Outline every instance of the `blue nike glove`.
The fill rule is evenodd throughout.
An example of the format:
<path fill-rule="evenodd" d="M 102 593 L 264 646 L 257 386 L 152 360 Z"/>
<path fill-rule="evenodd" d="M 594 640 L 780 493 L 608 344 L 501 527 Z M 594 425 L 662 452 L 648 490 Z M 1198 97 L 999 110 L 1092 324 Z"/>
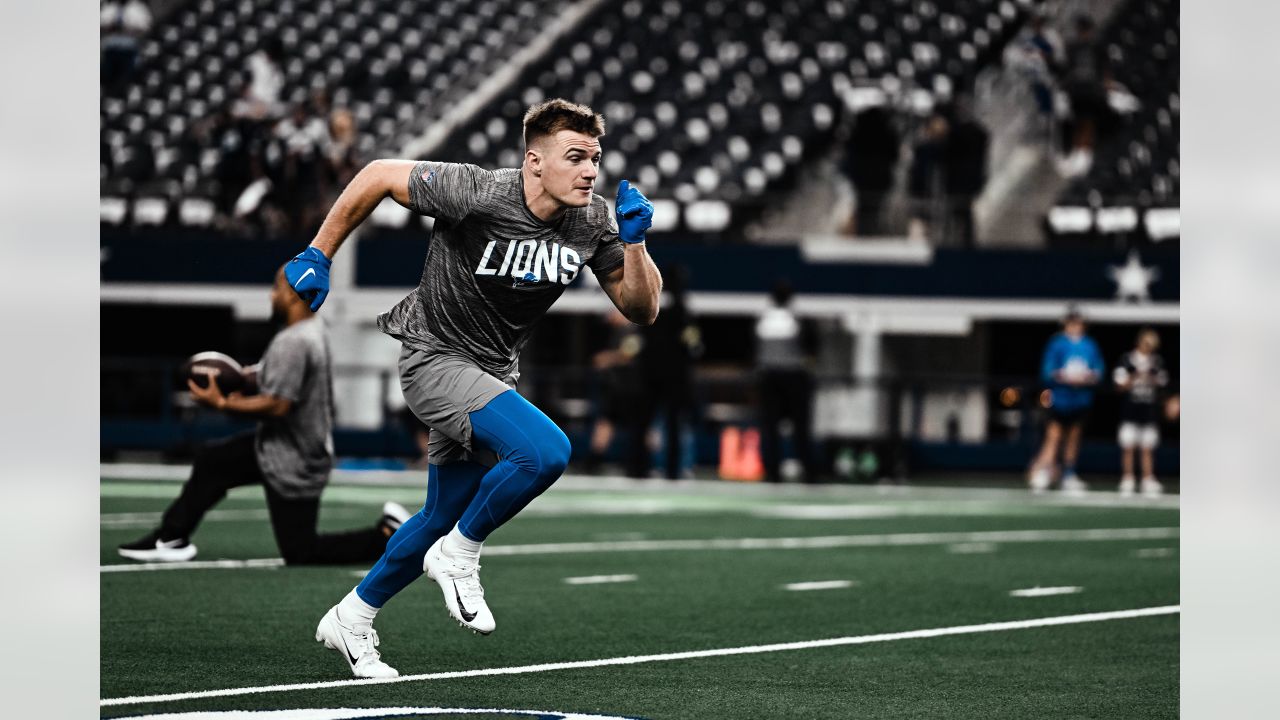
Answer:
<path fill-rule="evenodd" d="M 309 303 L 310 309 L 314 312 L 320 308 L 329 293 L 329 271 L 332 261 L 314 246 L 310 246 L 286 264 L 284 270 L 287 282 L 302 299 Z"/>
<path fill-rule="evenodd" d="M 645 242 L 645 231 L 652 226 L 653 207 L 649 200 L 637 189 L 631 186 L 627 180 L 621 180 L 615 204 L 615 213 L 621 240 L 629 244 Z"/>

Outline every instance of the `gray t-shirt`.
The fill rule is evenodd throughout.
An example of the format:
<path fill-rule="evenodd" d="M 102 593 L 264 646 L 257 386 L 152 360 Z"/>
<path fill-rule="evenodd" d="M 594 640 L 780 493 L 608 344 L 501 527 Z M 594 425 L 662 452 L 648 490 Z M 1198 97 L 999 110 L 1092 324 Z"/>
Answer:
<path fill-rule="evenodd" d="M 260 364 L 259 385 L 262 393 L 291 400 L 293 406 L 284 417 L 266 418 L 259 423 L 256 436 L 256 455 L 260 469 L 273 490 L 288 498 L 314 498 L 319 496 L 328 479 L 333 462 L 333 446 L 332 431 L 334 414 L 330 350 L 322 321 L 312 317 L 284 328 L 272 339 Z"/>
<path fill-rule="evenodd" d="M 624 251 L 613 216 L 603 198 L 594 194 L 588 207 L 571 208 L 553 224 L 538 219 L 525 205 L 520 169 L 487 170 L 471 164 L 423 162 L 416 165 L 409 180 L 410 209 L 436 220 L 419 287 L 377 320 L 381 330 L 415 349 L 459 354 L 500 379 L 514 381 L 520 352 L 535 325 L 586 264 L 599 278 L 623 265 Z"/>

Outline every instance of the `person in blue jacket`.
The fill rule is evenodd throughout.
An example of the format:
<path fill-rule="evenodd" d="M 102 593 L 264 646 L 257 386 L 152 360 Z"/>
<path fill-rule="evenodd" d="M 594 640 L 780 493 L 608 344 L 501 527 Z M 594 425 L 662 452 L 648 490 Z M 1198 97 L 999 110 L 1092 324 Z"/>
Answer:
<path fill-rule="evenodd" d="M 1044 492 L 1052 484 L 1058 449 L 1062 446 L 1062 466 L 1060 488 L 1066 492 L 1083 492 L 1088 486 L 1077 475 L 1075 469 L 1083 427 L 1094 398 L 1094 389 L 1103 377 L 1104 365 L 1100 351 L 1094 340 L 1085 334 L 1085 320 L 1078 310 L 1071 307 L 1063 321 L 1063 331 L 1054 335 L 1046 347 L 1041 366 L 1041 379 L 1046 385 L 1045 402 L 1050 417 L 1041 449 L 1030 469 L 1029 482 L 1032 492 Z"/>

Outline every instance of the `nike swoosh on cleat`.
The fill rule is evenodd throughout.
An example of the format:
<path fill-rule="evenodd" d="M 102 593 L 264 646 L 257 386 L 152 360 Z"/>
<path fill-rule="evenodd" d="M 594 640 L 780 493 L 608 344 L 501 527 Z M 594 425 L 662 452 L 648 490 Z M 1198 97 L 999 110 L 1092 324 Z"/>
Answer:
<path fill-rule="evenodd" d="M 465 621 L 469 622 L 473 621 L 477 614 L 476 612 L 467 612 L 462 602 L 455 583 L 454 586 L 455 592 L 455 596 L 460 613 Z"/>
<path fill-rule="evenodd" d="M 305 272 L 303 273 L 295 283 L 293 287 L 295 288 L 304 280 L 310 275 L 315 274 L 315 268 L 310 268 Z"/>

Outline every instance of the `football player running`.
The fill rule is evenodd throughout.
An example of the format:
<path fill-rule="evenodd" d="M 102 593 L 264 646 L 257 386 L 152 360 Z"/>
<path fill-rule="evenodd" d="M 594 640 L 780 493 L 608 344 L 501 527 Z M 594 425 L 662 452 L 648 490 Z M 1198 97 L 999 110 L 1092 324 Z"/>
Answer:
<path fill-rule="evenodd" d="M 325 302 L 331 261 L 345 239 L 385 197 L 436 220 L 419 287 L 377 320 L 380 329 L 403 343 L 398 368 L 407 405 L 431 429 L 426 502 L 389 540 L 385 552 L 359 585 L 328 611 L 317 628 L 316 639 L 343 654 L 356 677 L 395 677 L 398 671 L 381 661 L 372 624 L 380 607 L 423 573 L 439 584 L 448 613 L 462 626 L 486 635 L 497 626 L 478 577 L 483 541 L 554 483 L 565 469 L 571 450 L 567 437 L 550 419 L 516 392 L 519 354 L 534 326 L 584 266 L 589 266 L 614 305 L 633 323 L 650 325 L 657 316 L 662 279 L 645 246 L 645 233 L 652 223 L 652 204 L 624 179 L 619 185 L 614 213 L 595 191 L 605 119 L 587 107 L 556 98 L 530 107 L 522 120 L 525 150 L 521 168 L 490 170 L 467 164 L 378 159 L 362 169 L 338 198 L 310 246 L 285 266 L 291 286 L 315 311 Z"/>

